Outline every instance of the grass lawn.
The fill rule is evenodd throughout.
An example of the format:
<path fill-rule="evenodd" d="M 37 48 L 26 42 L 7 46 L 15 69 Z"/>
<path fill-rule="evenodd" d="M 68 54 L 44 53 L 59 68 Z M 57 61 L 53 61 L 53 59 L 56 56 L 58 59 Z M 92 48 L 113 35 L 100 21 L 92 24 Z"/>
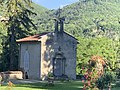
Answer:
<path fill-rule="evenodd" d="M 39 83 L 25 84 L 16 84 L 14 88 L 13 86 L 11 90 L 77 90 L 82 90 L 83 85 L 81 81 L 72 81 L 70 82 L 55 82 L 55 85 L 53 86 L 49 86 L 45 84 L 47 83 Z M 5 86 L 1 86 L 0 89 L 1 90 L 10 90 L 10 89 L 7 88 L 9 87 Z M 112 88 L 112 90 L 120 90 L 120 87 L 114 87 L 116 88 Z"/>
<path fill-rule="evenodd" d="M 82 85 L 81 81 L 76 81 L 64 82 L 56 81 L 55 83 L 54 81 L 54 86 L 50 86 L 46 84 L 48 83 L 42 82 L 44 83 L 37 83 L 23 84 L 16 84 L 14 88 L 13 86 L 11 90 L 82 90 L 83 83 Z M 0 90 L 8 90 L 8 87 L 6 86 L 2 86 L 1 85 Z"/>

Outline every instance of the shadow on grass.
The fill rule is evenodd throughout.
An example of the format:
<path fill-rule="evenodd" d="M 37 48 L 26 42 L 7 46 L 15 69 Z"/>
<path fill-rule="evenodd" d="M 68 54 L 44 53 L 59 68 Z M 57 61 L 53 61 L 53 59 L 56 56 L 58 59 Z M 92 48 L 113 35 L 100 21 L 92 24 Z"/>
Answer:
<path fill-rule="evenodd" d="M 44 89 L 49 90 L 82 90 L 83 83 L 82 85 L 81 81 L 77 81 L 65 82 L 55 81 L 54 84 L 54 86 L 47 85 L 47 82 L 34 83 L 30 84 L 17 84 L 16 87 L 24 87 L 31 88 L 42 89 L 46 90 Z"/>

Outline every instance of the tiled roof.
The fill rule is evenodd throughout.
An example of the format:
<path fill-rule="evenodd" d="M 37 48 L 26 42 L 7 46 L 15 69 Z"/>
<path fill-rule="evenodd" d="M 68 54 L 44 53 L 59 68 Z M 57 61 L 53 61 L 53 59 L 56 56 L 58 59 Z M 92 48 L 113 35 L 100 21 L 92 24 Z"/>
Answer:
<path fill-rule="evenodd" d="M 51 32 L 45 32 L 40 34 L 39 34 L 31 36 L 30 36 L 17 40 L 18 44 L 20 42 L 36 42 L 41 41 L 39 40 L 43 37 L 42 36 L 47 34 Z M 76 38 L 69 34 L 65 32 L 64 33 L 68 35 L 76 40 L 78 40 Z"/>
<path fill-rule="evenodd" d="M 31 42 L 36 41 L 40 41 L 41 37 L 42 36 L 48 34 L 50 32 L 46 32 L 36 35 L 30 36 L 17 40 L 17 42 Z"/>

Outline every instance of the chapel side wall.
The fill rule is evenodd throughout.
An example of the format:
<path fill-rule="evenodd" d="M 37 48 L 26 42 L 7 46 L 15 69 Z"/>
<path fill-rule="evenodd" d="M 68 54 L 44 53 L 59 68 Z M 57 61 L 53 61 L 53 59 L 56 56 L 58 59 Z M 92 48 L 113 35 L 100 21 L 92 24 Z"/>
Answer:
<path fill-rule="evenodd" d="M 30 56 L 30 66 L 29 77 L 32 79 L 40 79 L 40 56 L 41 58 L 40 53 L 41 49 L 40 51 L 41 47 L 40 49 L 41 45 L 40 43 L 33 43 L 35 44 L 30 44 L 29 48 Z"/>
<path fill-rule="evenodd" d="M 41 75 L 40 71 L 41 73 L 40 68 L 40 60 L 41 54 L 40 53 L 41 49 L 40 51 L 41 47 L 40 49 L 41 45 L 40 42 L 32 42 L 34 43 L 30 42 L 26 42 L 28 43 L 21 43 L 21 49 L 20 64 L 20 68 L 24 69 L 24 54 L 27 49 L 29 53 L 29 62 L 30 60 L 29 64 L 28 77 L 31 79 L 40 79 L 40 73 Z"/>

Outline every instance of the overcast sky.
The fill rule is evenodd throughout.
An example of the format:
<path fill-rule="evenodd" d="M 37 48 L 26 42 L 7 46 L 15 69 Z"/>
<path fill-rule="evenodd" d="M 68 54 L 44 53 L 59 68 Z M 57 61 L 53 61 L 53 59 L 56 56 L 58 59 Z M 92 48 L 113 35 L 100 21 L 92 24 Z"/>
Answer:
<path fill-rule="evenodd" d="M 77 1 L 80 1 L 78 0 L 31 0 L 36 3 L 49 9 L 59 9 L 57 8 L 62 7 L 69 4 L 73 3 Z"/>

